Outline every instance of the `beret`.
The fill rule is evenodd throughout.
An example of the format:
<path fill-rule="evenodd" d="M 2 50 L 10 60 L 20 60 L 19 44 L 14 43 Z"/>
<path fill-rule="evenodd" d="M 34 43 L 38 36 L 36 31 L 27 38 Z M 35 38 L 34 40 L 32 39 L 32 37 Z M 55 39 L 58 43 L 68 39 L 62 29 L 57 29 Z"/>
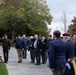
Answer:
<path fill-rule="evenodd" d="M 50 37 L 52 37 L 52 35 L 47 35 Z"/>
<path fill-rule="evenodd" d="M 63 36 L 70 36 L 70 34 L 68 33 L 64 33 Z"/>

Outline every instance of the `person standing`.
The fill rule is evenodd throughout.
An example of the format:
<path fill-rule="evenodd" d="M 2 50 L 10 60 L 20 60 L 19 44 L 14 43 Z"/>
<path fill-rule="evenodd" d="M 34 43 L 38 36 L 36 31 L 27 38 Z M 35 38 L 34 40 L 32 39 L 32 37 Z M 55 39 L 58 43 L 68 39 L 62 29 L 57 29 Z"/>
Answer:
<path fill-rule="evenodd" d="M 30 51 L 30 55 L 31 61 L 30 63 L 35 63 L 35 55 L 34 46 L 33 42 L 34 40 L 33 36 L 30 36 L 28 47 L 28 51 Z"/>
<path fill-rule="evenodd" d="M 9 54 L 10 46 L 10 42 L 7 35 L 5 33 L 4 36 L 0 41 L 2 42 L 3 52 L 4 58 L 4 62 L 7 63 L 8 62 Z"/>
<path fill-rule="evenodd" d="M 35 35 L 34 38 L 35 38 L 34 41 L 34 47 L 36 60 L 36 64 L 34 65 L 40 65 L 41 63 L 41 57 L 40 59 L 41 51 L 41 39 L 38 38 L 38 35 Z"/>
<path fill-rule="evenodd" d="M 49 58 L 49 53 L 50 41 L 52 41 L 52 35 L 48 35 L 46 41 L 46 59 L 45 57 L 46 61 L 46 63 Z"/>
<path fill-rule="evenodd" d="M 28 44 L 28 40 L 24 34 L 23 37 L 23 44 L 24 42 L 23 47 L 24 47 L 23 54 L 23 59 L 26 59 L 27 57 L 27 52 Z"/>
<path fill-rule="evenodd" d="M 60 38 L 61 32 L 57 30 L 55 32 L 54 30 L 53 36 L 54 40 L 50 42 L 50 46 L 49 57 L 49 68 L 52 70 L 53 74 L 54 75 L 62 75 L 63 73 L 64 68 L 66 63 L 65 54 L 65 45 L 64 41 Z"/>
<path fill-rule="evenodd" d="M 63 39 L 65 42 L 65 54 L 67 62 L 69 58 L 70 59 L 75 56 L 75 43 L 71 40 L 70 35 L 69 33 L 64 33 L 63 35 Z"/>
<path fill-rule="evenodd" d="M 22 58 L 23 46 L 23 39 L 22 41 L 21 35 L 18 35 L 16 39 L 14 40 L 15 46 L 16 50 L 17 48 L 18 59 L 18 63 L 22 63 Z"/>
<path fill-rule="evenodd" d="M 46 62 L 46 53 L 45 55 L 46 51 L 45 53 L 46 47 L 46 41 L 45 36 L 42 36 L 41 39 L 41 52 L 42 60 L 42 64 L 45 64 Z"/>

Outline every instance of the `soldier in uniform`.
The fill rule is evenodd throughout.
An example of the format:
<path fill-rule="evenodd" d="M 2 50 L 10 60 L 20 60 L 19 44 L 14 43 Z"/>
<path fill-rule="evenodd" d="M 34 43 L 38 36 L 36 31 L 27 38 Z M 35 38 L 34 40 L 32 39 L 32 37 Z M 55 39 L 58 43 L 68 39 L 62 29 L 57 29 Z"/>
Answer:
<path fill-rule="evenodd" d="M 55 32 L 54 30 L 53 36 L 54 40 L 50 42 L 50 46 L 49 57 L 49 66 L 53 73 L 53 75 L 62 75 L 63 73 L 66 62 L 65 55 L 65 45 L 64 41 L 60 38 L 61 32 L 57 30 Z"/>
<path fill-rule="evenodd" d="M 64 33 L 63 35 L 63 39 L 65 42 L 65 54 L 66 60 L 67 60 L 75 56 L 74 52 L 75 54 L 75 44 L 70 38 L 70 34 L 68 33 Z"/>

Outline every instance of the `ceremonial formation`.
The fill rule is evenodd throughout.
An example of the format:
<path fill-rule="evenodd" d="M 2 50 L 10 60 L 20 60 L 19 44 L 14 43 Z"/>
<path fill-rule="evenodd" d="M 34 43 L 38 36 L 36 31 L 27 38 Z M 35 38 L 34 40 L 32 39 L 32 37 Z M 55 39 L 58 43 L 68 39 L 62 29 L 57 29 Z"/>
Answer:
<path fill-rule="evenodd" d="M 15 44 L 15 48 L 17 51 L 18 59 L 17 63 L 23 63 L 22 60 L 25 59 L 25 60 L 28 59 L 27 56 L 27 51 L 31 52 L 30 53 L 30 64 L 34 64 L 38 66 L 42 65 L 40 64 L 44 64 L 48 63 L 47 67 L 52 70 L 53 75 L 76 75 L 76 67 L 75 69 L 76 65 L 75 66 L 76 62 L 76 57 L 75 59 L 76 53 L 76 32 L 75 32 L 71 35 L 68 33 L 64 33 L 62 38 L 61 36 L 61 32 L 59 30 L 55 30 L 53 33 L 53 35 L 46 35 L 48 36 L 42 35 L 40 38 L 36 33 L 34 36 L 30 36 L 28 39 L 24 33 L 22 36 L 19 34 L 17 36 L 13 41 L 12 43 Z M 5 63 L 9 63 L 8 60 L 10 56 L 9 55 L 9 51 L 11 50 L 10 46 L 11 48 L 11 44 L 9 39 L 8 38 L 7 34 L 3 34 L 5 35 L 0 39 L 0 42 L 2 42 L 2 46 L 3 50 L 4 61 Z"/>

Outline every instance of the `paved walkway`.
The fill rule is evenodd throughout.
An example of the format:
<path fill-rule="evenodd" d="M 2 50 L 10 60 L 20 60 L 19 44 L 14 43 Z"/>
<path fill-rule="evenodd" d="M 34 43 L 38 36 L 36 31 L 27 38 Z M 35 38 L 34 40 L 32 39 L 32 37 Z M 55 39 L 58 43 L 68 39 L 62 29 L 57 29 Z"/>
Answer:
<path fill-rule="evenodd" d="M 51 70 L 47 67 L 47 64 L 41 64 L 40 66 L 36 66 L 36 65 L 30 63 L 30 56 L 28 51 L 28 55 L 27 59 L 23 59 L 23 62 L 21 63 L 17 63 L 18 59 L 17 57 L 17 53 L 15 49 L 16 48 L 11 48 L 10 52 L 9 53 L 9 60 L 7 64 L 6 64 L 8 71 L 9 75 L 52 75 L 52 74 Z M 0 55 L 3 55 L 2 51 L 2 47 L 0 45 Z"/>

